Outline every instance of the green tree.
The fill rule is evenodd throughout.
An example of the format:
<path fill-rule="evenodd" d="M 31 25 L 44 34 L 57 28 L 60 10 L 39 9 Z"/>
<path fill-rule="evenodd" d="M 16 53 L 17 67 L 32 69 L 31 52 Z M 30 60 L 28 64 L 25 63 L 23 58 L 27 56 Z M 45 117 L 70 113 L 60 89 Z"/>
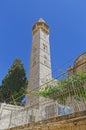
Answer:
<path fill-rule="evenodd" d="M 18 105 L 20 105 L 22 97 L 25 95 L 23 95 L 25 92 L 27 84 L 27 80 L 25 70 L 23 65 L 20 59 L 15 59 L 14 63 L 13 64 L 9 70 L 7 75 L 6 75 L 2 81 L 2 88 L 3 100 L 7 102 L 6 103 L 16 104 L 15 103 Z"/>
<path fill-rule="evenodd" d="M 2 90 L 2 86 L 0 84 L 0 102 L 4 101 L 3 100 Z"/>

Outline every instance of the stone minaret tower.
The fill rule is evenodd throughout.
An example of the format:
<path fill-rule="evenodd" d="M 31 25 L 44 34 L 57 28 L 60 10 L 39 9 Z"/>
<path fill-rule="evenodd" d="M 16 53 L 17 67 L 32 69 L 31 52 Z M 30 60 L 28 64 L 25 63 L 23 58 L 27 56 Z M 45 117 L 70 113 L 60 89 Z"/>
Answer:
<path fill-rule="evenodd" d="M 28 88 L 28 92 L 29 90 L 34 91 L 39 91 L 42 85 L 46 83 L 47 82 L 52 79 L 51 64 L 50 56 L 50 52 L 49 35 L 49 27 L 45 22 L 44 20 L 40 18 L 39 21 L 34 24 L 32 30 L 32 36 L 33 34 L 32 41 L 32 51 L 31 55 L 30 68 L 29 81 Z M 30 93 L 29 93 L 27 97 L 28 97 L 26 103 L 27 106 L 30 106 L 38 103 L 39 106 L 39 98 Z"/>

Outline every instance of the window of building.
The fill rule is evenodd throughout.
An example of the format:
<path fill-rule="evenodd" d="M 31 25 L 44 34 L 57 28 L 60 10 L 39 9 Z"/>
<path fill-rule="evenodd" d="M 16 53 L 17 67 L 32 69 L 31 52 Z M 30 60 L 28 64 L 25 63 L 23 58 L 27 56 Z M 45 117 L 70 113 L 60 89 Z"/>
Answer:
<path fill-rule="evenodd" d="M 48 50 L 47 45 L 46 46 L 43 42 L 43 50 L 46 51 Z"/>

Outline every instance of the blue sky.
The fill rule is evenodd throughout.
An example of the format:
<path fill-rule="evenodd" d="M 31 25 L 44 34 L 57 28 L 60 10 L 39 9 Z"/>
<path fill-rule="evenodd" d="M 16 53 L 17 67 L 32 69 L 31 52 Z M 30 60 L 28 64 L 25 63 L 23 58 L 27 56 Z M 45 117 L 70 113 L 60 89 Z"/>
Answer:
<path fill-rule="evenodd" d="M 52 67 L 52 71 L 56 70 L 54 74 L 53 72 L 53 77 L 57 76 L 58 71 L 63 70 L 61 71 L 65 71 L 69 65 L 71 65 L 76 57 L 80 54 L 86 51 L 86 0 L 0 0 L 0 84 L 4 77 L 7 73 L 15 58 L 20 58 L 22 61 L 24 65 L 26 70 L 27 76 L 28 77 L 29 72 L 30 58 L 32 39 L 32 27 L 35 22 L 41 17 L 45 20 L 50 27 L 50 35 L 51 55 Z"/>

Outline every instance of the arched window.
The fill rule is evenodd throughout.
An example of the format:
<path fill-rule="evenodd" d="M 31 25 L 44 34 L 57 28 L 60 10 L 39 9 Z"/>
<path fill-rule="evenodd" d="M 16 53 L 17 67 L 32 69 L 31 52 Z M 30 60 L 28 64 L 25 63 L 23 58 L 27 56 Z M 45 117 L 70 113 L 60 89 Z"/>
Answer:
<path fill-rule="evenodd" d="M 47 57 L 48 56 L 44 55 L 44 64 L 47 65 Z"/>
<path fill-rule="evenodd" d="M 47 45 L 46 46 L 43 42 L 43 50 L 46 51 L 48 50 Z"/>

